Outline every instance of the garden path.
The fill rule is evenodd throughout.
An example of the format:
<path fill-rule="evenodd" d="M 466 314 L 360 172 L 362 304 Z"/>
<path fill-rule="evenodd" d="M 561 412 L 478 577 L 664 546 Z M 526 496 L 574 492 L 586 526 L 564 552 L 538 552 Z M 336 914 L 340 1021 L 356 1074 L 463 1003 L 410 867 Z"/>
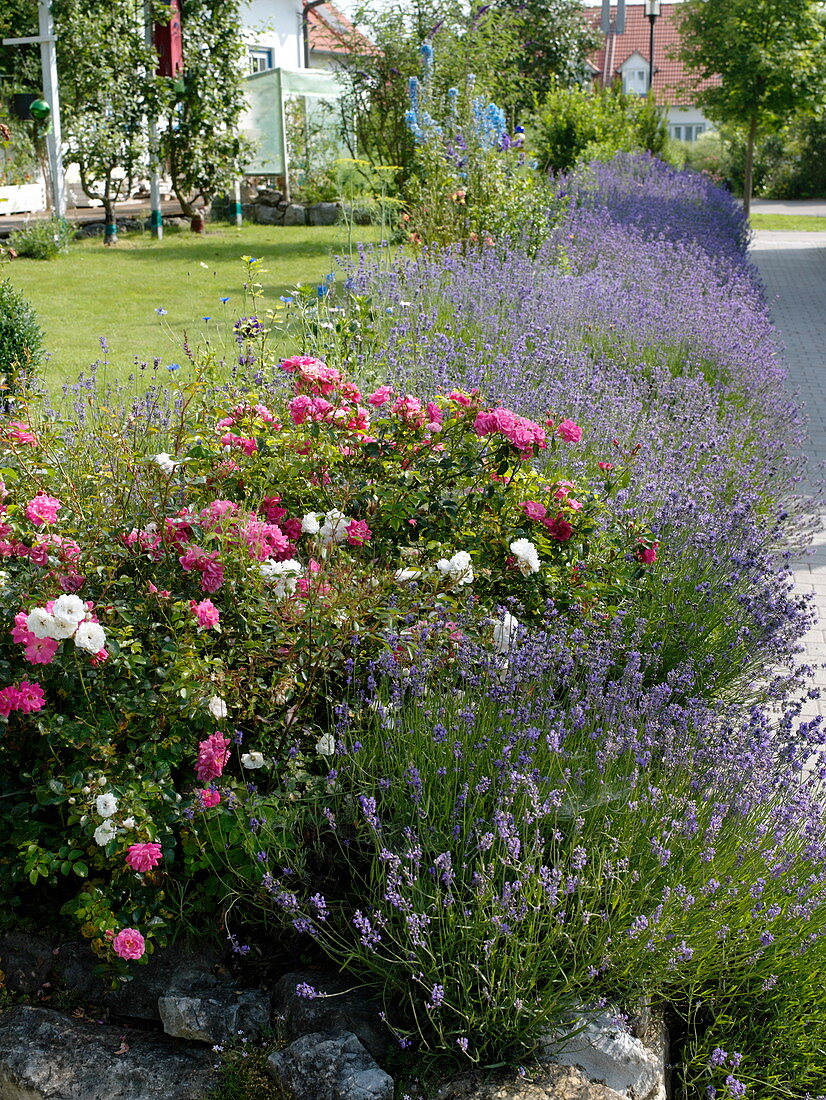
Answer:
<path fill-rule="evenodd" d="M 762 276 L 773 318 L 785 346 L 790 386 L 799 392 L 809 420 L 808 456 L 810 472 L 814 480 L 826 461 L 826 232 L 756 231 L 750 255 Z M 823 698 L 805 705 L 804 714 L 826 714 L 826 532 L 826 511 L 822 506 L 820 528 L 815 536 L 811 554 L 794 564 L 795 576 L 802 590 L 814 593 L 819 620 L 804 639 L 807 656 L 818 668 L 815 682 L 823 690 Z"/>

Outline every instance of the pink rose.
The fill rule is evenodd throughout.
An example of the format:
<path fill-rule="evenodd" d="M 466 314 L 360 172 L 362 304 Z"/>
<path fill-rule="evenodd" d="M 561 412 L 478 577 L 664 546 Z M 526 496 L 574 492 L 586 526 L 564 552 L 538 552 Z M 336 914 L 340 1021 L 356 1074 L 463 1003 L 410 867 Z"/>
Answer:
<path fill-rule="evenodd" d="M 199 626 L 203 629 L 209 629 L 218 625 L 220 618 L 220 612 L 210 599 L 207 598 L 199 602 L 191 601 L 191 609 L 198 621 Z"/>
<path fill-rule="evenodd" d="M 527 517 L 532 520 L 541 521 L 547 516 L 547 510 L 545 506 L 539 502 L 531 501 L 521 502 L 519 506 L 524 510 Z"/>
<path fill-rule="evenodd" d="M 573 531 L 572 525 L 560 514 L 553 518 L 547 517 L 541 521 L 547 528 L 551 537 L 559 541 L 567 541 L 572 537 Z"/>
<path fill-rule="evenodd" d="M 212 808 L 221 802 L 221 794 L 217 789 L 211 788 L 207 788 L 197 792 L 199 801 L 201 806 L 204 810 Z"/>
<path fill-rule="evenodd" d="M 59 500 L 46 494 L 39 493 L 26 505 L 25 514 L 30 521 L 37 526 L 56 523 L 57 519 L 57 512 L 63 506 Z"/>
<path fill-rule="evenodd" d="M 655 541 L 648 545 L 641 541 L 636 550 L 636 555 L 639 561 L 646 564 L 653 564 L 657 559 L 657 550 L 659 543 Z"/>
<path fill-rule="evenodd" d="M 348 543 L 353 546 L 358 546 L 363 545 L 371 539 L 372 532 L 367 523 L 362 520 L 354 520 L 345 527 Z"/>
<path fill-rule="evenodd" d="M 17 688 L 17 695 L 16 708 L 24 713 L 28 713 L 42 709 L 45 705 L 45 699 L 42 687 L 39 683 L 33 683 L 23 680 Z"/>
<path fill-rule="evenodd" d="M 37 437 L 30 431 L 30 426 L 22 422 L 11 421 L 7 423 L 6 428 L 12 441 L 19 444 L 37 445 Z"/>
<path fill-rule="evenodd" d="M 282 361 L 280 366 L 283 371 L 290 373 L 316 365 L 321 366 L 326 366 L 321 361 L 315 358 L 302 356 L 295 356 Z"/>
<path fill-rule="evenodd" d="M 152 870 L 161 860 L 161 844 L 153 842 L 147 843 L 137 843 L 130 846 L 127 850 L 125 859 L 127 864 L 132 870 L 142 873 Z"/>
<path fill-rule="evenodd" d="M 32 634 L 31 640 L 27 642 L 23 652 L 25 658 L 29 663 L 38 664 L 48 664 L 53 661 L 60 644 L 58 640 L 50 638 L 38 638 Z"/>
<path fill-rule="evenodd" d="M 379 407 L 386 403 L 392 395 L 394 391 L 388 385 L 383 385 L 366 398 L 367 403 L 375 407 Z"/>
<path fill-rule="evenodd" d="M 229 758 L 229 739 L 216 732 L 203 741 L 199 743 L 199 751 L 195 770 L 198 778 L 203 783 L 220 777 Z"/>
<path fill-rule="evenodd" d="M 123 928 L 112 940 L 112 948 L 118 956 L 126 960 L 138 960 L 145 954 L 145 939 L 138 930 L 130 928 Z"/>
<path fill-rule="evenodd" d="M 559 437 L 566 441 L 577 442 L 581 439 L 582 433 L 582 429 L 569 419 L 565 419 L 557 426 L 556 433 Z"/>

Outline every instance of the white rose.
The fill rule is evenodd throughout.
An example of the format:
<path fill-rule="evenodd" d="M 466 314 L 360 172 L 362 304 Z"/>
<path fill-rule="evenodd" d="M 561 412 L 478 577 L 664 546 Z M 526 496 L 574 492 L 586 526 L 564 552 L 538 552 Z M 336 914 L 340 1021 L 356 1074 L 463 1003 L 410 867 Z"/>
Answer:
<path fill-rule="evenodd" d="M 65 594 L 58 597 L 54 604 L 52 613 L 56 618 L 59 617 L 74 621 L 76 625 L 84 620 L 87 613 L 87 609 L 85 603 L 77 595 L 71 594 Z"/>
<path fill-rule="evenodd" d="M 302 533 L 313 535 L 318 534 L 320 527 L 318 513 L 310 512 L 303 517 L 301 527 Z"/>
<path fill-rule="evenodd" d="M 335 740 L 332 734 L 327 732 L 320 738 L 315 747 L 318 754 L 324 756 L 332 756 L 335 752 Z"/>
<path fill-rule="evenodd" d="M 179 463 L 175 462 L 168 453 L 163 452 L 153 456 L 153 460 L 165 474 L 169 475 L 173 474 L 176 467 Z"/>
<path fill-rule="evenodd" d="M 325 519 L 319 530 L 319 537 L 326 546 L 342 542 L 347 538 L 346 527 L 352 522 L 352 518 L 335 509 L 328 511 L 325 515 Z"/>
<path fill-rule="evenodd" d="M 299 578 L 304 571 L 303 567 L 300 562 L 294 559 L 278 562 L 272 559 L 266 559 L 259 567 L 262 577 L 267 581 L 275 581 L 274 591 L 276 596 L 282 598 L 294 592 Z"/>
<path fill-rule="evenodd" d="M 225 700 L 219 696 L 215 695 L 207 703 L 207 708 L 211 715 L 217 720 L 226 719 L 228 711 Z"/>
<path fill-rule="evenodd" d="M 89 652 L 95 654 L 105 647 L 106 639 L 104 630 L 99 623 L 84 621 L 77 628 L 74 638 L 76 646 Z"/>
<path fill-rule="evenodd" d="M 56 626 L 54 618 L 45 608 L 36 607 L 27 615 L 26 622 L 27 629 L 39 639 L 54 638 L 54 631 Z"/>
<path fill-rule="evenodd" d="M 95 829 L 93 836 L 96 843 L 101 846 L 104 846 L 116 836 L 118 831 L 112 820 L 106 820 Z"/>
<path fill-rule="evenodd" d="M 401 582 L 418 579 L 422 576 L 422 570 L 418 569 L 411 569 L 410 568 L 397 570 L 394 575 L 394 581 Z"/>
<path fill-rule="evenodd" d="M 53 624 L 51 637 L 58 640 L 63 640 L 73 637 L 77 629 L 78 623 L 74 620 L 62 615 L 55 614 L 53 617 Z"/>
<path fill-rule="evenodd" d="M 517 565 L 523 575 L 539 572 L 540 566 L 540 561 L 536 547 L 530 540 L 523 538 L 514 541 L 510 545 L 510 550 L 517 560 Z"/>
<path fill-rule="evenodd" d="M 472 583 L 474 576 L 470 554 L 465 551 L 459 551 L 450 559 L 440 559 L 436 564 L 437 569 L 448 577 L 454 583 L 463 585 Z"/>
<path fill-rule="evenodd" d="M 259 752 L 244 753 L 241 757 L 241 762 L 244 767 L 251 770 L 259 769 L 265 765 L 265 760 L 263 754 Z"/>
<path fill-rule="evenodd" d="M 134 817 L 131 816 L 124 819 L 122 823 L 125 828 L 129 829 L 134 828 L 136 822 Z"/>
<path fill-rule="evenodd" d="M 494 626 L 493 636 L 494 642 L 494 648 L 497 653 L 507 653 L 510 648 L 513 639 L 519 624 L 517 619 L 506 611 L 503 619 Z"/>
<path fill-rule="evenodd" d="M 104 793 L 96 797 L 95 806 L 97 814 L 104 819 L 109 818 L 117 812 L 118 806 L 117 798 L 111 793 Z"/>

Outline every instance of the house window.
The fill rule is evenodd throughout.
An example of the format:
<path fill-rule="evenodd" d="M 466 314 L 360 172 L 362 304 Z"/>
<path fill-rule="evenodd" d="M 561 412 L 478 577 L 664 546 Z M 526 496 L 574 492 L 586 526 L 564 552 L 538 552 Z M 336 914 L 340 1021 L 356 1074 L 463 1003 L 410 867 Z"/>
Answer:
<path fill-rule="evenodd" d="M 254 46 L 249 47 L 249 65 L 251 74 L 263 72 L 274 67 L 274 51 L 269 48 Z"/>
<path fill-rule="evenodd" d="M 636 94 L 643 95 L 647 93 L 648 87 L 648 69 L 635 69 L 633 70 L 626 70 L 623 74 L 623 91 L 627 94 Z"/>
<path fill-rule="evenodd" d="M 676 140 L 682 140 L 682 132 L 683 128 L 680 126 L 672 126 L 672 137 Z"/>

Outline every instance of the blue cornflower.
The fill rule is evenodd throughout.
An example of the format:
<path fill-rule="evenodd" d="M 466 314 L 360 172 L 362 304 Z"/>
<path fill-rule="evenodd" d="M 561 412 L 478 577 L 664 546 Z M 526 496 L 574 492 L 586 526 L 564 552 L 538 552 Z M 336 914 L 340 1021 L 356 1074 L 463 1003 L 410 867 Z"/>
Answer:
<path fill-rule="evenodd" d="M 203 319 L 206 322 L 210 321 L 212 317 L 208 316 L 204 316 Z"/>
<path fill-rule="evenodd" d="M 181 365 L 178 363 L 172 363 L 167 365 L 167 370 L 171 372 L 175 372 L 181 368 Z"/>
<path fill-rule="evenodd" d="M 281 301 L 287 304 L 291 304 L 294 300 L 293 296 L 285 295 L 280 296 L 280 301 Z"/>
<path fill-rule="evenodd" d="M 169 312 L 166 309 L 159 307 L 155 309 L 156 314 L 161 315 L 165 315 Z"/>
<path fill-rule="evenodd" d="M 220 297 L 219 300 L 222 303 L 226 304 L 231 299 L 228 297 Z"/>

